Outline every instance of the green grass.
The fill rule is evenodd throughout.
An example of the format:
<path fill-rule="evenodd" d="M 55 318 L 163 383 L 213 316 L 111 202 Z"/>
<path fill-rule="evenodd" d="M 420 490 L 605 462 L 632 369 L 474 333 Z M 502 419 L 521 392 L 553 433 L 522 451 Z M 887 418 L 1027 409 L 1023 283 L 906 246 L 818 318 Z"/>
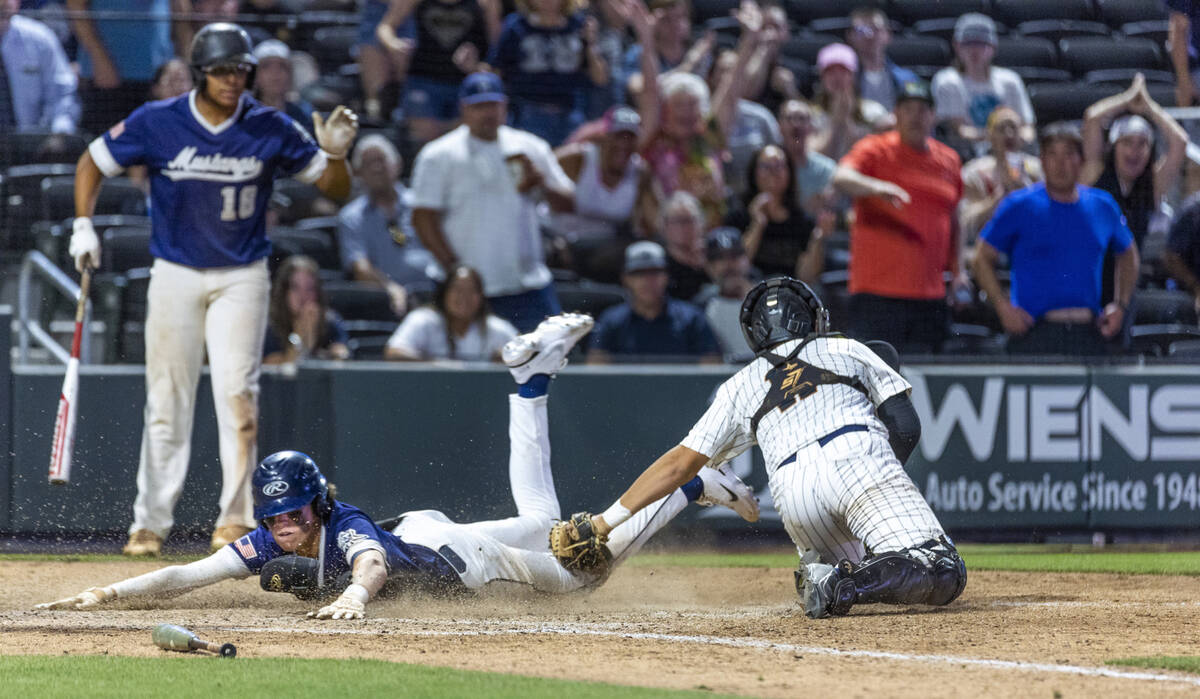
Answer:
<path fill-rule="evenodd" d="M 1155 657 L 1141 657 L 1125 658 L 1106 661 L 1106 665 L 1140 667 L 1150 669 L 1160 669 L 1180 671 L 1200 674 L 1200 656 L 1157 656 Z"/>
<path fill-rule="evenodd" d="M 76 697 L 130 699 L 150 697 L 221 699 L 274 697 L 430 697 L 499 698 L 596 699 L 615 696 L 651 699 L 680 699 L 723 696 L 705 690 L 673 691 L 430 667 L 373 660 L 346 660 L 279 658 L 240 658 L 229 660 L 195 654 L 166 655 L 156 658 L 136 658 L 109 656 L 0 656 L 0 671 L 6 696 L 29 698 Z"/>
<path fill-rule="evenodd" d="M 1080 572 L 1200 576 L 1200 552 L 1176 552 L 1138 548 L 1131 550 L 1109 548 L 1095 549 L 1089 546 L 1044 545 L 964 545 L 959 547 L 969 570 L 1048 572 Z M 750 553 L 665 553 L 643 554 L 630 559 L 626 564 L 635 567 L 745 567 L 794 568 L 798 560 L 794 551 L 771 551 Z"/>

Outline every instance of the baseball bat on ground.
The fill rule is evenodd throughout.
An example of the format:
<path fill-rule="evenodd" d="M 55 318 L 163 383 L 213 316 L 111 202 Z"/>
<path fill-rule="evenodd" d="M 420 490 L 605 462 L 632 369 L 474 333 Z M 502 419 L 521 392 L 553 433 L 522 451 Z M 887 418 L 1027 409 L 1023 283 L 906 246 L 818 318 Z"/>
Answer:
<path fill-rule="evenodd" d="M 81 276 L 80 293 L 77 305 L 71 353 L 68 362 L 57 410 L 48 477 L 51 484 L 65 484 L 69 482 L 77 414 L 77 399 L 81 341 L 84 330 L 83 323 L 89 292 L 91 269 L 85 266 Z"/>
<path fill-rule="evenodd" d="M 202 650 L 214 653 L 224 657 L 236 657 L 236 647 L 231 643 L 220 644 L 201 640 L 197 635 L 183 627 L 171 624 L 160 624 L 152 630 L 152 639 L 158 647 L 167 650 L 186 652 L 194 650 Z"/>

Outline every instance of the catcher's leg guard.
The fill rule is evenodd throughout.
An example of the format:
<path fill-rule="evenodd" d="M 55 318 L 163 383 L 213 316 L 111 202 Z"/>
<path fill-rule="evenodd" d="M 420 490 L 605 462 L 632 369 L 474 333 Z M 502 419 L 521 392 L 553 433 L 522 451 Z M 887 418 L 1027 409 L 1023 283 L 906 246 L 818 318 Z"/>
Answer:
<path fill-rule="evenodd" d="M 954 547 L 946 538 L 928 541 L 919 546 L 896 552 L 887 552 L 869 557 L 856 566 L 844 561 L 839 567 L 855 582 L 859 603 L 914 604 L 945 605 L 956 599 L 966 586 L 966 568 Z"/>
<path fill-rule="evenodd" d="M 335 580 L 329 581 L 323 586 L 318 586 L 318 560 L 295 555 L 285 555 L 271 560 L 264 564 L 260 574 L 260 586 L 268 592 L 285 592 L 290 593 L 303 600 L 318 599 L 335 595 L 348 587 L 350 580 L 349 572 L 344 574 Z"/>

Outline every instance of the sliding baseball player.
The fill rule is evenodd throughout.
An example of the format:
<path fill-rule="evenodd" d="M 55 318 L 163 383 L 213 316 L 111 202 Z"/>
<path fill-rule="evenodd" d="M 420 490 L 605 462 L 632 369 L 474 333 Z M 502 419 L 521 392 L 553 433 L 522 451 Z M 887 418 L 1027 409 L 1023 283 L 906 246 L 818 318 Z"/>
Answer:
<path fill-rule="evenodd" d="M 726 469 L 706 469 L 611 531 L 602 546 L 605 565 L 563 567 L 550 551 L 548 538 L 561 515 L 551 472 L 547 406 L 550 378 L 565 365 L 568 352 L 593 327 L 591 317 L 570 313 L 544 320 L 535 331 L 515 338 L 503 348 L 502 355 L 519 386 L 510 399 L 510 487 L 518 509 L 516 517 L 465 524 L 454 523 L 439 511 L 425 510 L 406 513 L 392 532 L 380 528 L 363 511 L 334 499 L 315 462 L 299 452 L 282 452 L 266 457 L 253 474 L 254 514 L 262 525 L 207 558 L 185 565 L 172 566 L 102 587 L 94 587 L 72 597 L 36 606 L 40 609 L 88 609 L 115 599 L 175 593 L 225 580 L 258 574 L 264 590 L 290 592 L 305 598 L 338 595 L 333 601 L 308 615 L 321 620 L 363 618 L 366 603 L 386 589 L 415 588 L 434 593 L 460 593 L 480 589 L 493 581 L 520 582 L 546 592 L 563 593 L 601 582 L 612 567 L 632 554 L 690 503 L 727 505 L 751 522 L 759 516 L 752 490 Z"/>

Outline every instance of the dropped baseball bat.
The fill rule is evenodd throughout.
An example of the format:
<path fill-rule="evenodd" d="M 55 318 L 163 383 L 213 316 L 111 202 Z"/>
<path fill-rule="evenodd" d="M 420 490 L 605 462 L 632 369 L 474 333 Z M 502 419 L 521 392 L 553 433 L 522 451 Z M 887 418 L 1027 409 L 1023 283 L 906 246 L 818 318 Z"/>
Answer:
<path fill-rule="evenodd" d="M 236 647 L 231 643 L 219 644 L 202 640 L 195 634 L 187 629 L 177 625 L 169 624 L 160 624 L 152 630 L 152 638 L 155 644 L 162 649 L 175 651 L 186 652 L 194 650 L 203 650 L 217 654 L 222 657 L 236 657 Z"/>
<path fill-rule="evenodd" d="M 77 304 L 71 354 L 68 361 L 57 409 L 48 477 L 51 484 L 69 484 L 76 423 L 80 354 L 84 316 L 89 293 L 91 270 L 86 265 L 81 275 L 80 292 Z"/>

